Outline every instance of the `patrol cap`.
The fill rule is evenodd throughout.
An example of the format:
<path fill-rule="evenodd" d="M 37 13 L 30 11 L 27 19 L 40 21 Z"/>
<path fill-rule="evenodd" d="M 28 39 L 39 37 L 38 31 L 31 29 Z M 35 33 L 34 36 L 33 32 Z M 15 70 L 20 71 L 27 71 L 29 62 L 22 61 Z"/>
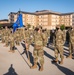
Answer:
<path fill-rule="evenodd" d="M 42 30 L 42 26 L 40 25 L 35 26 L 40 29 L 41 30 Z"/>

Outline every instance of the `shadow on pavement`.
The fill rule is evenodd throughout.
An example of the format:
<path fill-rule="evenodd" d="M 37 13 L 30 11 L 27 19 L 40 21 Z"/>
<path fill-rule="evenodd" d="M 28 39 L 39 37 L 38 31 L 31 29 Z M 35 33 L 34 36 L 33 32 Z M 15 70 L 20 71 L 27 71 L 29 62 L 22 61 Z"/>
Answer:
<path fill-rule="evenodd" d="M 64 54 L 67 58 L 69 54 L 69 49 L 64 48 Z"/>
<path fill-rule="evenodd" d="M 22 45 L 25 50 L 26 48 L 26 47 L 24 43 L 21 43 L 21 45 Z"/>
<path fill-rule="evenodd" d="M 54 51 L 54 48 L 52 44 L 51 47 L 49 43 L 49 46 L 46 47 L 50 49 L 53 51 Z"/>
<path fill-rule="evenodd" d="M 26 48 L 25 44 L 21 43 L 22 47 L 23 45 L 24 50 L 21 54 L 22 56 L 25 52 L 27 55 Z"/>
<path fill-rule="evenodd" d="M 33 65 L 34 65 L 34 61 L 33 63 L 34 59 L 31 52 L 29 52 L 30 59 L 30 63 Z"/>
<path fill-rule="evenodd" d="M 44 50 L 44 55 L 49 58 L 52 59 L 54 59 L 54 57 L 49 54 L 45 51 Z"/>
<path fill-rule="evenodd" d="M 74 75 L 74 72 L 69 69 L 59 65 L 56 63 L 54 65 L 58 67 L 57 68 L 61 71 L 66 75 Z M 53 64 L 53 61 L 52 63 Z"/>
<path fill-rule="evenodd" d="M 69 53 L 64 51 L 64 54 L 67 58 L 69 55 Z"/>
<path fill-rule="evenodd" d="M 13 69 L 13 64 L 11 64 L 10 68 L 9 68 L 7 73 L 3 74 L 4 75 L 18 75 L 15 71 L 14 67 Z"/>
<path fill-rule="evenodd" d="M 21 43 L 22 47 L 23 45 L 24 51 L 20 54 L 23 55 L 25 53 L 28 59 L 28 54 L 27 53 L 25 44 Z M 30 58 L 30 63 L 34 64 L 33 59 L 32 53 L 29 51 L 28 51 Z"/>

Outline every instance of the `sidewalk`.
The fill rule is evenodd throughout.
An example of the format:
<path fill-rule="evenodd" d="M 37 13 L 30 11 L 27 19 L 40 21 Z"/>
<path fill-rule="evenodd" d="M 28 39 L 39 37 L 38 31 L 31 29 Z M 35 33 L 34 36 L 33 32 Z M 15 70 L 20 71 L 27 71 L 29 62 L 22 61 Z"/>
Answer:
<path fill-rule="evenodd" d="M 9 51 L 9 47 L 4 47 L 3 48 L 4 44 L 0 43 L 0 75 L 11 75 L 11 73 L 15 73 L 12 75 L 18 75 L 16 74 L 21 75 L 74 75 L 74 59 L 66 58 L 66 56 L 68 53 L 68 52 L 66 49 L 65 51 L 64 64 L 62 65 L 56 64 L 52 64 L 52 62 L 51 62 L 54 56 L 54 51 L 51 49 L 45 47 L 44 50 L 44 55 L 45 53 L 44 57 L 45 61 L 44 65 L 44 69 L 41 73 L 38 69 L 39 68 L 35 69 L 30 69 L 29 65 L 31 65 L 32 64 L 28 62 L 27 58 L 25 53 L 22 55 L 19 54 L 21 53 L 25 50 L 24 49 L 22 45 L 18 46 L 16 46 L 17 50 L 16 49 L 15 53 L 7 52 Z M 30 49 L 30 53 L 32 57 L 33 48 L 31 45 L 29 51 Z"/>

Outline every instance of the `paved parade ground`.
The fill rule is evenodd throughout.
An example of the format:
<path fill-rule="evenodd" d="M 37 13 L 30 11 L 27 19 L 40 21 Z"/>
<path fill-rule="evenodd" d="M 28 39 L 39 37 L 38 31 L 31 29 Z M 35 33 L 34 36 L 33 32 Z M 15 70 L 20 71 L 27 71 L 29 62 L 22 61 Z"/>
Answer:
<path fill-rule="evenodd" d="M 68 54 L 68 49 L 69 48 L 65 47 L 64 57 L 64 61 L 63 65 L 58 64 L 60 63 L 54 64 L 51 62 L 54 57 L 54 51 L 52 47 L 50 46 L 52 48 L 48 48 L 44 47 L 44 55 L 45 53 L 44 57 L 45 61 L 44 66 L 44 70 L 40 72 L 38 69 L 39 69 L 39 67 L 35 69 L 30 69 L 30 67 L 32 64 L 31 63 L 33 63 L 33 46 L 30 46 L 29 51 L 31 52 L 29 52 L 31 60 L 30 59 L 31 62 L 30 64 L 26 56 L 26 53 L 24 52 L 24 45 L 22 42 L 20 46 L 16 46 L 16 48 L 15 53 L 9 52 L 7 51 L 9 51 L 9 47 L 4 47 L 4 44 L 0 43 L 0 75 L 74 75 L 74 59 L 66 58 L 66 57 Z M 22 52 L 24 53 L 21 55 Z M 59 59 L 60 61 L 60 58 Z"/>

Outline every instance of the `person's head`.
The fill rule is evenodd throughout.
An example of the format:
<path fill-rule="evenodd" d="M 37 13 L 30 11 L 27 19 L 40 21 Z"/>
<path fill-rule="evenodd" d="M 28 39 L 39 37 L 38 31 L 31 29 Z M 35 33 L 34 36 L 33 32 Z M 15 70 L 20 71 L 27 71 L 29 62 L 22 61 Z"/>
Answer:
<path fill-rule="evenodd" d="M 39 28 L 37 27 L 36 26 L 35 31 L 39 31 Z"/>
<path fill-rule="evenodd" d="M 25 27 L 25 30 L 27 30 L 27 27 Z"/>
<path fill-rule="evenodd" d="M 42 30 L 42 26 L 40 25 L 35 26 L 40 29 L 38 30 Z"/>
<path fill-rule="evenodd" d="M 68 29 L 68 31 L 72 29 L 72 27 L 71 25 Z"/>
<path fill-rule="evenodd" d="M 59 30 L 60 28 L 60 26 L 56 26 L 56 30 Z"/>
<path fill-rule="evenodd" d="M 42 29 L 43 34 L 45 31 L 45 29 Z"/>

